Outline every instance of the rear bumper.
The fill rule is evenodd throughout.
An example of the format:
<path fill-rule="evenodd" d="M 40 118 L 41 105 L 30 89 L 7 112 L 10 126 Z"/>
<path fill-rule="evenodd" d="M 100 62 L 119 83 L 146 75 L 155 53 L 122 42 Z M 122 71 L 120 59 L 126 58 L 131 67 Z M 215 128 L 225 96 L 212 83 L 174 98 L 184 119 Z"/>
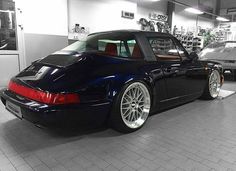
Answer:
<path fill-rule="evenodd" d="M 41 125 L 49 127 L 53 126 L 84 125 L 102 125 L 106 120 L 108 116 L 111 106 L 111 102 L 107 101 L 82 104 L 58 105 L 53 106 L 36 102 L 17 95 L 10 91 L 6 89 L 0 91 L 0 98 L 4 105 L 6 105 L 6 100 L 20 107 L 23 119 L 25 119 L 35 124 Z"/>

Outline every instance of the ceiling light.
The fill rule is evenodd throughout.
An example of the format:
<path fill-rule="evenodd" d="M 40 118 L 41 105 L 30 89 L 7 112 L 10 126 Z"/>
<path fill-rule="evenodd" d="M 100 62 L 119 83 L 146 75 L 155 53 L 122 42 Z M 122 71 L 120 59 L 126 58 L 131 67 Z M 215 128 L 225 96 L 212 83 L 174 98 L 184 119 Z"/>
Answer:
<path fill-rule="evenodd" d="M 189 8 L 191 7 L 187 8 L 184 10 L 190 13 L 198 15 L 203 14 L 205 13 L 201 11 L 200 10 L 195 8 Z"/>
<path fill-rule="evenodd" d="M 230 21 L 230 20 L 223 17 L 219 17 L 219 15 L 216 19 L 216 20 L 221 21 L 227 22 Z"/>

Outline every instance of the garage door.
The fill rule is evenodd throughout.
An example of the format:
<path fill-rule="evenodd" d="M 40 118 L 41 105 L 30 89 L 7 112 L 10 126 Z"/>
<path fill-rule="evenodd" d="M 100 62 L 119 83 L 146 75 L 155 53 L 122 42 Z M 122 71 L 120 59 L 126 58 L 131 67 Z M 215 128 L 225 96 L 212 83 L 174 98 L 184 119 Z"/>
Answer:
<path fill-rule="evenodd" d="M 23 40 L 22 42 L 23 31 L 22 24 L 18 24 L 20 23 L 20 21 L 19 17 L 21 12 L 19 8 L 16 8 L 16 3 L 12 0 L 1 0 L 0 3 L 0 87 L 5 87 L 9 81 L 11 77 L 17 74 L 24 66 L 23 67 L 24 62 L 22 62 L 23 60 Z"/>
<path fill-rule="evenodd" d="M 10 78 L 15 75 L 19 72 L 19 55 L 0 55 L 0 87 L 5 87 L 9 81 Z"/>

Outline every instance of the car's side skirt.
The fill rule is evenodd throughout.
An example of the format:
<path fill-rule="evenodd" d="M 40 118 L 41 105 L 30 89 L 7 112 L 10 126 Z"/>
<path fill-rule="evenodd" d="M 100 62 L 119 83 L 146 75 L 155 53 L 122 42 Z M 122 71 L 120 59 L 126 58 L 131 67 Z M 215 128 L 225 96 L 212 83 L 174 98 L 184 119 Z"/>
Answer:
<path fill-rule="evenodd" d="M 182 96 L 171 98 L 160 101 L 159 105 L 160 105 L 159 109 L 162 110 L 170 108 L 176 106 L 187 103 L 188 102 L 190 102 L 200 97 L 201 97 L 202 93 L 203 92 L 199 92 L 195 93 Z"/>

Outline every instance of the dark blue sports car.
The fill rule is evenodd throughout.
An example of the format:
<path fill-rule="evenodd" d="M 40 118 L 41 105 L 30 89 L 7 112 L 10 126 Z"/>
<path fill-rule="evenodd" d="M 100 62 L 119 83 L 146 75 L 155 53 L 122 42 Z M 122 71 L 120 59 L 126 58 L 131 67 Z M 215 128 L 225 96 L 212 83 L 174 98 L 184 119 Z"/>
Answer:
<path fill-rule="evenodd" d="M 162 110 L 188 102 L 201 97 L 207 99 L 213 99 L 217 97 L 223 83 L 222 68 L 219 63 L 207 61 L 200 61 L 195 53 L 188 54 L 176 38 L 168 34 L 152 32 L 132 31 L 116 31 L 97 33 L 89 35 L 85 41 L 79 41 L 69 46 L 62 50 L 35 62 L 16 76 L 12 78 L 7 89 L 1 90 L 0 95 L 3 103 L 9 111 L 21 119 L 25 119 L 36 124 L 49 126 L 56 124 L 100 124 L 107 123 L 116 130 L 123 132 L 132 132 L 142 127 L 150 114 Z"/>

